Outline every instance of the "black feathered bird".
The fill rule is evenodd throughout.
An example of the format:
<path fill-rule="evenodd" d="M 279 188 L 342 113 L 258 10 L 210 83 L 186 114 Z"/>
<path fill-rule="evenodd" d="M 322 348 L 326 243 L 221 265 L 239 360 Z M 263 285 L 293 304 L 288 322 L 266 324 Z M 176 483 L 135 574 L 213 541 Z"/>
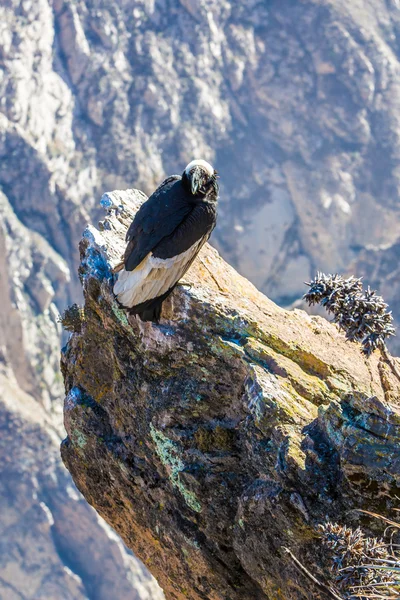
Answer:
<path fill-rule="evenodd" d="M 208 239 L 216 224 L 218 193 L 217 173 L 209 163 L 203 160 L 194 160 L 187 165 L 182 176 L 175 175 L 167 178 L 139 209 L 126 235 L 127 246 L 117 281 L 114 286 L 114 292 L 120 304 L 129 310 L 130 314 L 137 314 L 144 321 L 159 321 L 163 302 L 170 294 L 180 279 L 189 268 L 203 245 Z"/>

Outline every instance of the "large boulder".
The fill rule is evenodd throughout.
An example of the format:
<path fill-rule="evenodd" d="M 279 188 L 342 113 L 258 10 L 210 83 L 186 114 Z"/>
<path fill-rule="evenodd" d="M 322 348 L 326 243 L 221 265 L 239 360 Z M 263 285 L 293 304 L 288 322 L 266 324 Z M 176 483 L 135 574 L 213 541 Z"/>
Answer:
<path fill-rule="evenodd" d="M 145 196 L 141 192 L 129 190 L 106 194 L 101 202 L 109 214 L 97 229 L 89 225 L 82 239 L 80 272 L 84 296 L 84 309 L 67 312 L 63 321 L 73 332 L 61 358 L 66 390 L 64 413 L 68 436 L 62 445 L 62 457 L 81 493 L 157 577 L 168 599 L 278 599 L 331 598 L 331 592 L 315 586 L 297 567 L 294 556 L 329 587 L 331 558 L 319 534 L 321 524 L 360 525 L 360 508 L 388 514 L 400 489 L 400 410 L 394 405 L 399 386 L 390 368 L 377 352 L 368 360 L 325 319 L 296 310 L 291 312 L 279 308 L 220 258 L 210 245 L 205 246 L 185 278 L 187 283 L 178 287 L 164 306 L 160 324 L 144 323 L 119 308 L 112 292 L 113 278 L 112 267 L 121 257 L 127 227 Z"/>

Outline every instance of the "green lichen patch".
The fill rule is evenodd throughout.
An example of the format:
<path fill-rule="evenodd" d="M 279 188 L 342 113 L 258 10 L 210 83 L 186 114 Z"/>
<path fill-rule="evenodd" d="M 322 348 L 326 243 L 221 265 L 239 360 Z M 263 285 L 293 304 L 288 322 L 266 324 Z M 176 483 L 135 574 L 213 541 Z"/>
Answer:
<path fill-rule="evenodd" d="M 270 435 L 273 428 L 279 425 L 294 425 L 300 422 L 306 424 L 317 417 L 318 411 L 316 406 L 296 393 L 289 382 L 285 379 L 281 379 L 267 372 L 258 365 L 252 365 L 252 374 L 248 379 L 245 386 L 247 399 L 249 408 L 254 417 L 257 427 L 267 435 Z"/>
<path fill-rule="evenodd" d="M 150 434 L 156 447 L 156 451 L 161 461 L 169 472 L 169 476 L 173 486 L 177 488 L 182 495 L 187 505 L 193 510 L 197 512 L 201 512 L 202 508 L 194 493 L 190 491 L 184 486 L 179 477 L 179 473 L 186 467 L 182 459 L 179 455 L 179 446 L 168 438 L 160 431 L 150 424 Z"/>
<path fill-rule="evenodd" d="M 112 311 L 114 315 L 123 326 L 128 327 L 129 327 L 129 322 L 126 315 L 125 311 L 119 307 L 116 303 L 113 303 L 112 307 Z"/>
<path fill-rule="evenodd" d="M 75 446 L 77 446 L 82 449 L 86 446 L 87 442 L 87 437 L 82 431 L 75 429 L 71 432 L 71 440 Z"/>
<path fill-rule="evenodd" d="M 265 342 L 273 348 L 277 352 L 289 358 L 299 365 L 302 369 L 311 375 L 314 375 L 323 378 L 327 378 L 331 373 L 330 366 L 313 354 L 307 349 L 302 348 L 299 344 L 290 345 L 278 337 L 278 336 L 266 334 L 265 336 Z"/>
<path fill-rule="evenodd" d="M 254 339 L 250 338 L 245 346 L 245 350 L 248 355 L 262 365 L 272 373 L 279 377 L 282 385 L 285 381 L 292 387 L 296 394 L 310 401 L 317 406 L 332 399 L 327 385 L 321 378 L 307 373 L 293 360 L 283 355 L 276 352 L 272 349 Z"/>

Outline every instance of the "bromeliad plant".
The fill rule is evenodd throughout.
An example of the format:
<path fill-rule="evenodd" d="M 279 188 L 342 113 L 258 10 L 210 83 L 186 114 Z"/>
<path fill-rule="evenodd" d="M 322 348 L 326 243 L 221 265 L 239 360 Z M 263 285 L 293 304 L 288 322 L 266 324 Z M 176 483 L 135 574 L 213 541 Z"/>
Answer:
<path fill-rule="evenodd" d="M 396 377 L 400 380 L 400 373 L 388 351 L 385 340 L 395 335 L 392 313 L 388 311 L 388 307 L 383 298 L 369 287 L 364 291 L 361 278 L 350 277 L 346 279 L 339 275 L 328 275 L 318 272 L 314 280 L 306 284 L 310 289 L 303 297 L 310 306 L 321 304 L 333 317 L 333 321 L 345 332 L 346 339 L 353 342 L 359 342 L 365 355 L 370 356 L 377 348 L 390 365 Z"/>
<path fill-rule="evenodd" d="M 330 575 L 322 583 L 288 548 L 281 548 L 288 553 L 298 570 L 312 582 L 314 588 L 322 593 L 323 598 L 335 600 L 400 600 L 400 545 L 395 543 L 397 537 L 394 530 L 400 529 L 400 524 L 375 513 L 359 510 L 365 515 L 383 520 L 386 526 L 384 537 L 380 538 L 366 536 L 360 528 L 355 529 L 327 521 L 319 526 L 319 534 L 327 563 L 330 567 Z M 313 594 L 313 598 L 322 596 Z"/>
<path fill-rule="evenodd" d="M 339 275 L 327 275 L 318 272 L 316 278 L 307 284 L 311 289 L 303 296 L 310 306 L 320 304 L 333 316 L 333 320 L 345 333 L 348 340 L 362 343 L 362 352 L 368 356 L 376 349 L 386 346 L 385 340 L 395 334 L 392 313 L 387 311 L 388 306 L 384 301 L 382 297 L 368 287 L 366 291 L 363 290 L 362 280 L 352 277 L 346 279 Z"/>

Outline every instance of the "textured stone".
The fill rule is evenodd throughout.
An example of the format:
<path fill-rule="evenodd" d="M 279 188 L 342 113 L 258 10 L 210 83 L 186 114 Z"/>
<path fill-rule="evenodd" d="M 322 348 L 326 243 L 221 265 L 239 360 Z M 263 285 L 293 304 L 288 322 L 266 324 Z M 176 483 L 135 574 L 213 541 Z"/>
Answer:
<path fill-rule="evenodd" d="M 157 585 L 140 563 L 128 553 L 122 543 L 106 524 L 100 520 L 77 491 L 60 460 L 59 453 L 60 431 L 54 427 L 54 419 L 40 406 L 35 398 L 22 391 L 9 368 L 0 363 L 0 509 L 1 513 L 0 570 L 0 597 L 5 600 L 73 600 L 88 598 L 109 599 L 111 589 L 113 598 L 140 600 L 154 600 L 162 595 Z"/>
<path fill-rule="evenodd" d="M 112 267 L 120 259 L 127 227 L 144 198 L 140 191 L 118 191 L 104 195 L 102 202 L 108 213 L 99 230 L 87 227 L 80 245 L 81 257 L 80 273 L 84 296 L 83 318 L 62 354 L 62 367 L 67 393 L 64 406 L 64 418 L 68 436 L 62 445 L 62 457 L 80 491 L 158 578 L 168 599 L 203 598 L 231 600 L 329 598 L 310 588 L 310 582 L 299 574 L 284 548 L 289 548 L 314 573 L 329 582 L 330 573 L 318 534 L 318 526 L 328 519 L 353 526 L 360 524 L 358 508 L 387 513 L 396 505 L 400 482 L 400 437 L 399 382 L 378 352 L 367 361 L 356 344 L 349 344 L 333 325 L 320 317 L 279 308 L 219 257 L 218 252 L 207 244 L 185 277 L 186 285 L 177 288 L 166 303 L 160 324 L 144 323 L 119 308 L 112 292 L 113 280 Z"/>

